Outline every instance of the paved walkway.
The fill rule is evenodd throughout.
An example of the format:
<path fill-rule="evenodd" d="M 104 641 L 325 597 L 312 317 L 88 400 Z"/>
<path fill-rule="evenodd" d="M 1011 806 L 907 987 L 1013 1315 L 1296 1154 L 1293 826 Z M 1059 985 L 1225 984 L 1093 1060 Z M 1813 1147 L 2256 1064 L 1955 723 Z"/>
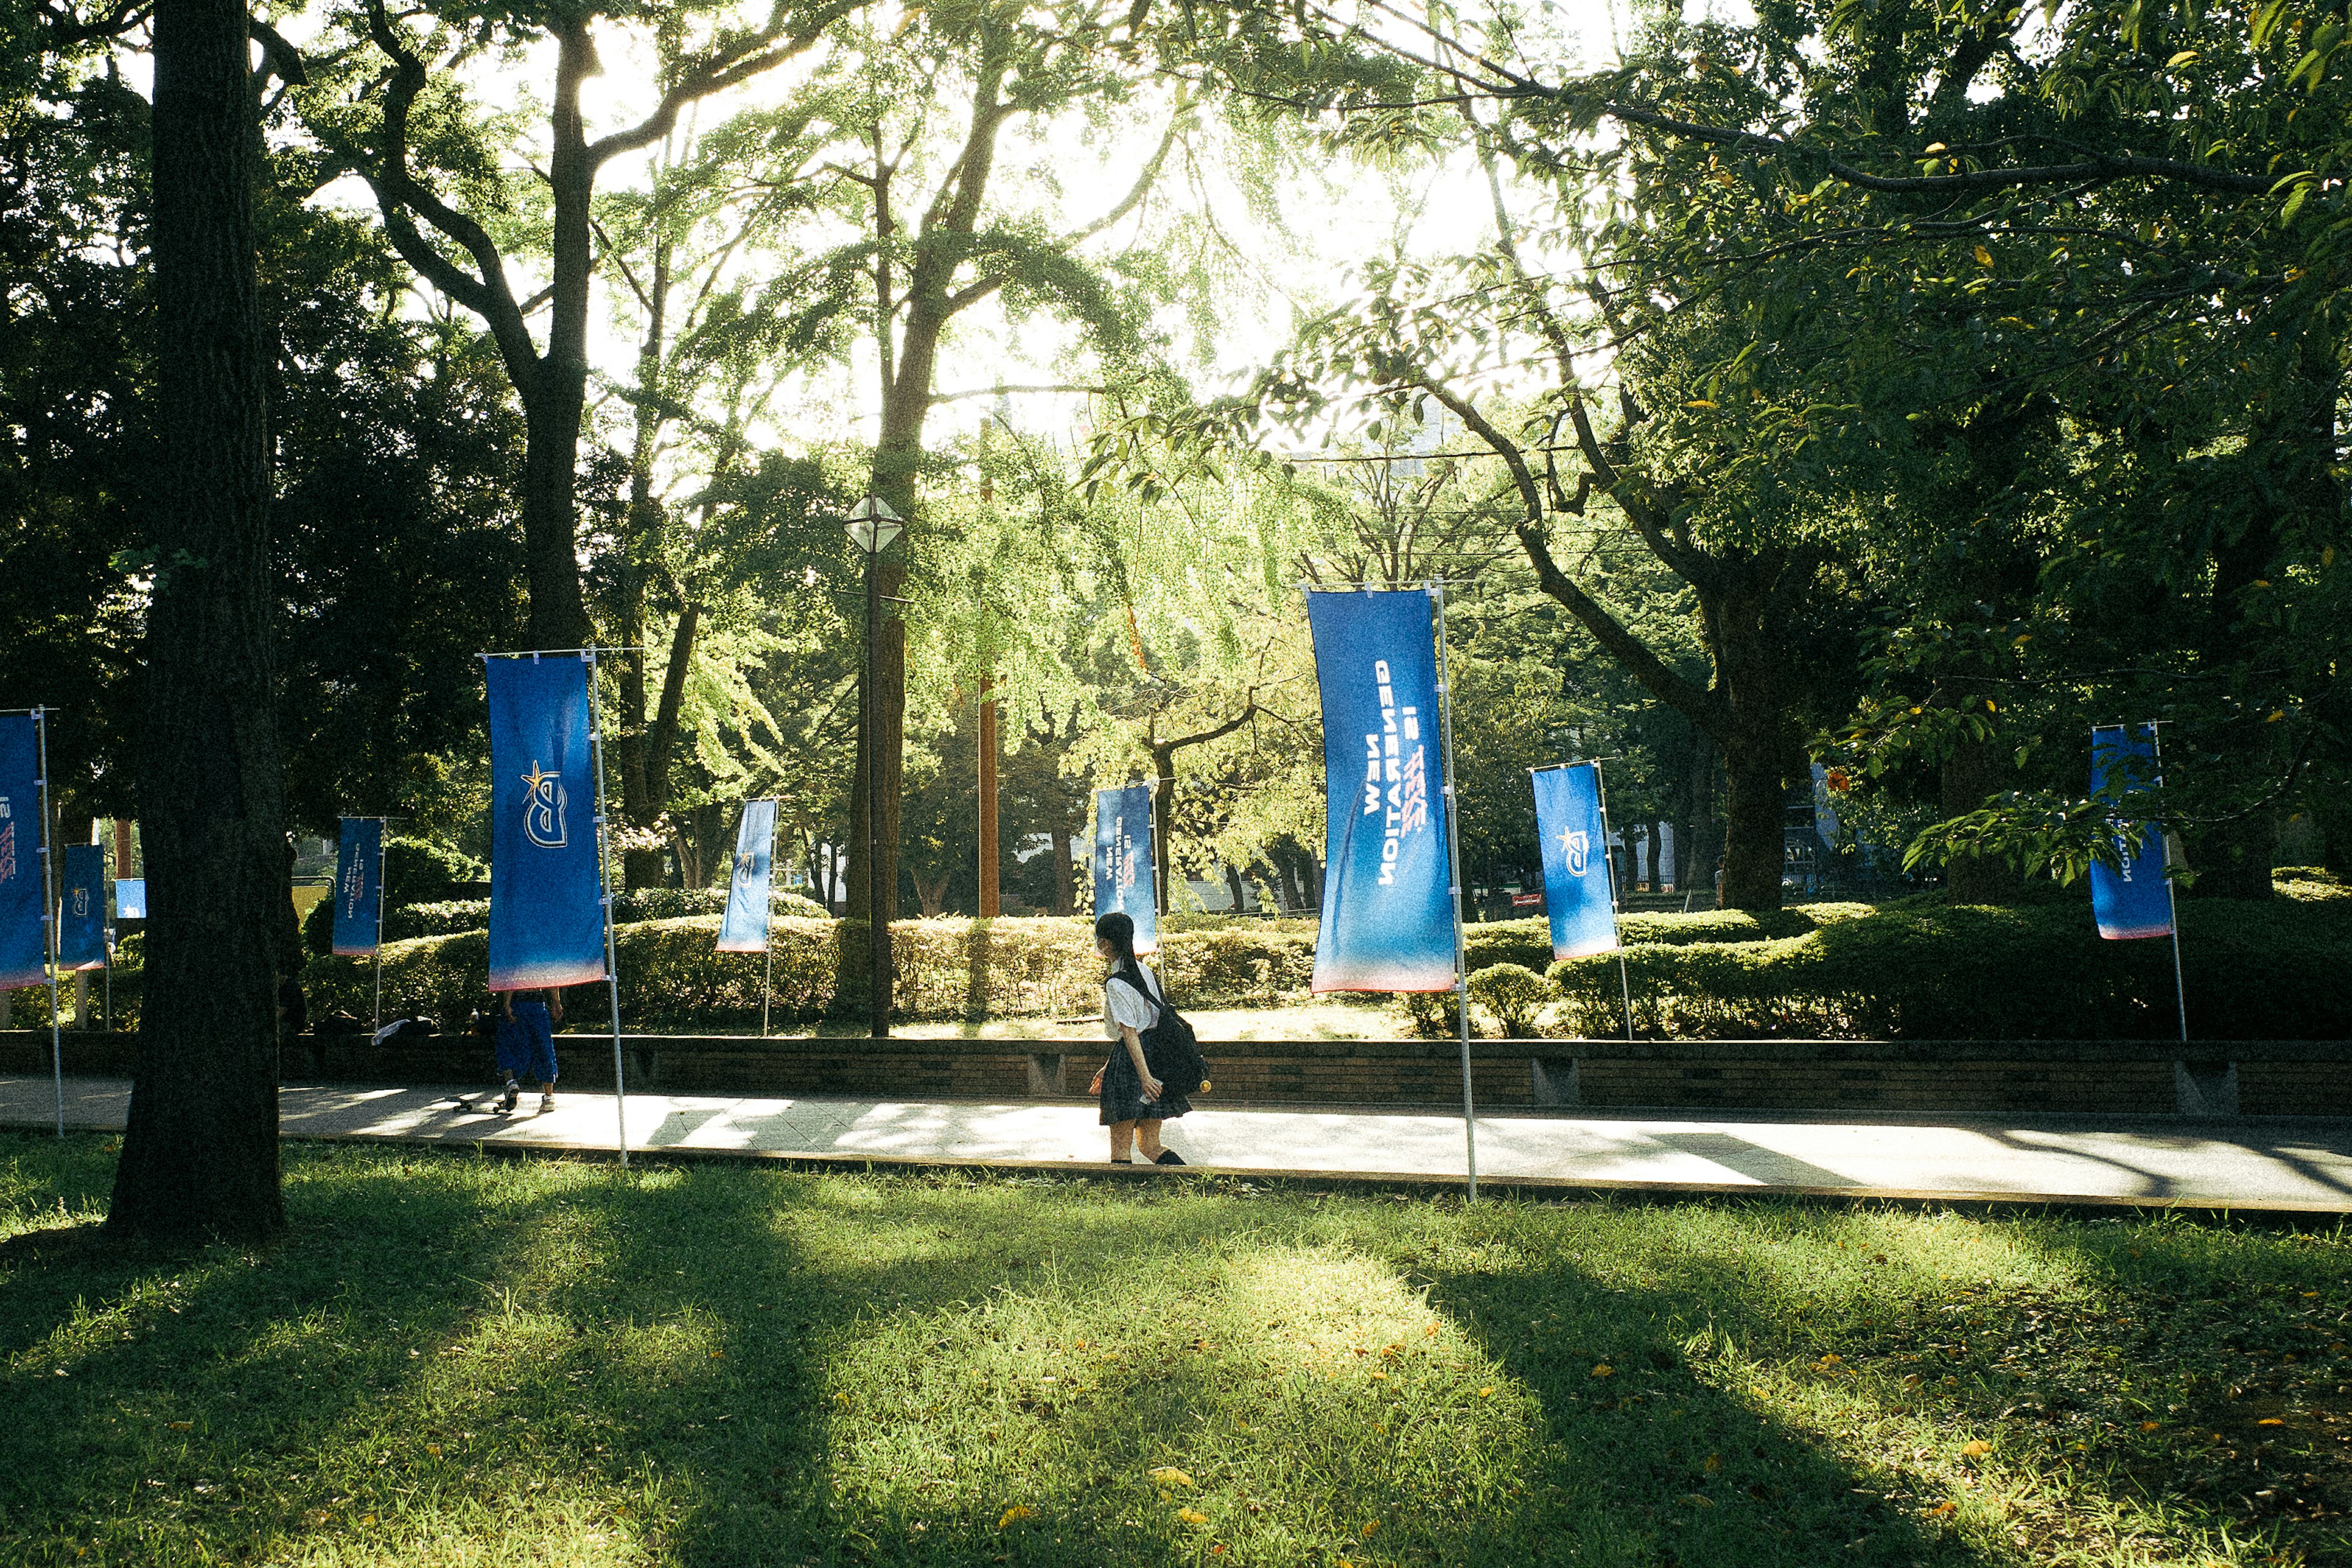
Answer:
<path fill-rule="evenodd" d="M 2140 1119 L 1967 1120 L 1869 1124 L 1796 1117 L 1697 1121 L 1507 1114 L 1477 1121 L 1479 1173 L 1498 1183 L 1571 1187 L 2126 1202 L 2352 1213 L 2352 1121 L 2191 1122 Z M 1085 1168 L 1105 1159 L 1106 1142 L 1092 1106 L 631 1094 L 626 1107 L 630 1148 L 843 1160 L 975 1163 L 1028 1168 Z M 1170 1126 L 1166 1142 L 1195 1165 L 1252 1174 L 1460 1179 L 1465 1167 L 1461 1120 L 1421 1111 L 1201 1110 Z M 609 1151 L 616 1135 L 613 1097 L 570 1092 L 545 1116 L 528 1094 L 516 1116 L 498 1115 L 480 1091 L 337 1084 L 285 1088 L 279 1114 L 287 1136 Z M 130 1099 L 125 1079 L 68 1079 L 68 1126 L 121 1129 Z M 49 1127 L 56 1112 L 50 1079 L 0 1076 L 0 1126 Z"/>

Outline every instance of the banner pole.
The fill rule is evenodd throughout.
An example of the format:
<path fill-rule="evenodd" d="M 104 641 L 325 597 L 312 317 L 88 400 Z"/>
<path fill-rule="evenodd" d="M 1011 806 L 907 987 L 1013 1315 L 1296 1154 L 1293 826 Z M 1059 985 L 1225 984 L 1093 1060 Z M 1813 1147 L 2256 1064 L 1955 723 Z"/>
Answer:
<path fill-rule="evenodd" d="M 605 787 L 601 730 L 601 704 L 596 689 L 596 651 L 593 647 L 580 653 L 586 668 L 591 707 L 591 740 L 597 777 L 596 828 L 599 855 L 598 879 L 604 921 L 605 952 L 615 1079 L 616 1136 L 619 1163 L 625 1171 L 629 1163 L 625 1124 L 625 1086 L 618 999 L 616 952 L 614 925 L 613 896 L 609 884 L 608 831 L 606 823 Z"/>
<path fill-rule="evenodd" d="M 37 706 L 31 710 L 37 738 L 39 772 L 41 851 L 44 895 L 43 922 L 51 1006 L 53 1072 L 56 1101 L 56 1133 L 60 1140 L 65 1136 L 61 1039 L 58 975 L 61 958 L 53 863 L 50 797 L 46 743 L 46 708 Z"/>
<path fill-rule="evenodd" d="M 1447 809 L 1448 847 L 1456 976 L 1455 981 L 1462 1072 L 1466 1165 L 1466 1202 L 1475 1204 L 1478 1195 L 1473 1080 L 1466 983 L 1466 947 L 1463 912 L 1463 876 L 1455 778 L 1444 606 L 1444 584 L 1441 578 L 1429 584 L 1435 610 L 1437 642 L 1437 688 L 1440 698 L 1444 758 L 1444 795 Z"/>
<path fill-rule="evenodd" d="M 770 885 L 763 911 L 763 949 L 764 969 L 761 1037 L 768 1038 L 772 993 L 772 938 L 774 857 L 776 839 L 775 819 L 772 814 L 770 820 L 770 843 L 768 852 Z"/>
<path fill-rule="evenodd" d="M 378 863 L 376 868 L 378 887 L 377 924 L 373 946 L 374 970 L 374 1007 L 373 1034 L 381 1030 L 382 965 L 382 947 L 384 940 L 383 922 L 385 848 L 384 838 L 390 818 L 379 819 Z"/>
<path fill-rule="evenodd" d="M 2184 1046 L 2189 1041 L 2189 1035 L 2177 901 L 2177 885 L 2171 874 L 2170 833 L 2164 835 L 2168 904 L 2176 983 L 2176 994 L 2179 1039 Z M 2149 723 L 2152 752 L 2157 763 L 2156 784 L 2160 791 L 2163 784 L 2159 721 Z"/>
<path fill-rule="evenodd" d="M 1633 1042 L 1634 1035 L 1630 999 L 1630 986 L 1622 933 L 1616 870 L 1616 858 L 1607 843 L 1608 825 L 1605 799 L 1605 784 L 1601 761 L 1591 762 L 1595 774 L 1596 793 L 1602 830 L 1604 861 L 1607 865 L 1612 912 L 1612 934 L 1615 938 L 1621 973 L 1621 992 L 1623 1001 L 1626 1041 Z"/>

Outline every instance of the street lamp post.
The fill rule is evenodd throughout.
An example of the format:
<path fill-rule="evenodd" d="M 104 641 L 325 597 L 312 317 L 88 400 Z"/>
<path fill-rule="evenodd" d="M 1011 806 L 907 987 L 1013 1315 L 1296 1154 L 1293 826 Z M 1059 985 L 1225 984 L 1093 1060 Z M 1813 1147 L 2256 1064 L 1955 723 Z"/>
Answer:
<path fill-rule="evenodd" d="M 872 1036 L 880 1038 L 889 1034 L 890 951 L 889 908 L 895 901 L 881 886 L 879 828 L 882 802 L 875 680 L 881 600 L 877 570 L 879 554 L 902 531 L 903 520 L 883 500 L 870 493 L 856 504 L 845 523 L 852 542 L 864 557 L 866 601 L 864 675 L 859 712 L 865 750 L 869 949 L 869 1013 Z"/>

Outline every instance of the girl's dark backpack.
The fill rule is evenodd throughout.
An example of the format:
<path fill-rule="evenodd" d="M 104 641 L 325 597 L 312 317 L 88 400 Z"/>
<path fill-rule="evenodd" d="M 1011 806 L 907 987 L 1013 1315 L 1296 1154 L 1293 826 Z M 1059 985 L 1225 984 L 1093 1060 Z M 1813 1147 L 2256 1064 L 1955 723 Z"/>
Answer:
<path fill-rule="evenodd" d="M 1157 1016 L 1152 1025 L 1138 1035 L 1152 1075 L 1162 1082 L 1164 1094 L 1184 1098 L 1202 1091 L 1207 1082 L 1206 1064 L 1199 1050 L 1195 1031 L 1161 994 L 1155 1001 Z M 1151 994 L 1139 973 L 1129 977 L 1139 993 L 1150 999 Z"/>

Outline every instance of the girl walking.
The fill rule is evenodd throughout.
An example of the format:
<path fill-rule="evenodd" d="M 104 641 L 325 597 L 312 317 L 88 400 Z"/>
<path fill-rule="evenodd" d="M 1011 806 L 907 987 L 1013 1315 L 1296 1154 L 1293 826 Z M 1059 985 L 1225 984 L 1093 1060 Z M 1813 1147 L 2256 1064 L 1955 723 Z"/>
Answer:
<path fill-rule="evenodd" d="M 1110 1162 L 1132 1163 L 1131 1148 L 1139 1147 L 1146 1162 L 1180 1166 L 1186 1162 L 1160 1143 L 1162 1121 L 1183 1116 L 1191 1108 L 1186 1097 L 1166 1093 L 1162 1082 L 1151 1074 L 1139 1036 L 1158 1021 L 1161 993 L 1156 975 L 1139 963 L 1133 948 L 1134 925 L 1130 916 L 1115 910 L 1099 917 L 1095 925 L 1097 951 L 1106 962 L 1104 1032 L 1114 1043 L 1108 1061 L 1096 1076 L 1090 1091 L 1098 1095 L 1100 1123 L 1109 1128 Z"/>

